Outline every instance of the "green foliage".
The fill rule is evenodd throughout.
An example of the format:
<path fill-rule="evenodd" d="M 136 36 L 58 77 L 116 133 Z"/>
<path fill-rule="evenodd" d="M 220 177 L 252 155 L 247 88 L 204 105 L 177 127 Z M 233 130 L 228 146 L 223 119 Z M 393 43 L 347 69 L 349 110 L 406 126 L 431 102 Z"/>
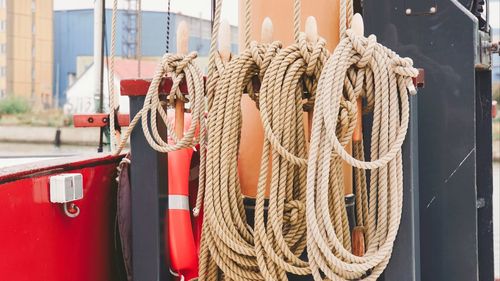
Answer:
<path fill-rule="evenodd" d="M 22 98 L 14 96 L 10 96 L 0 100 L 0 115 L 5 114 L 20 114 L 28 112 L 30 110 L 30 106 L 28 101 Z"/>

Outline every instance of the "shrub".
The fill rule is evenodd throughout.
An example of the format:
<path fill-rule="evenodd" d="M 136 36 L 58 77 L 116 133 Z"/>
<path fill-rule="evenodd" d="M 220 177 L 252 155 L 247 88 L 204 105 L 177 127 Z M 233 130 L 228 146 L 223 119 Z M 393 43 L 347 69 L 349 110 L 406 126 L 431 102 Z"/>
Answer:
<path fill-rule="evenodd" d="M 26 100 L 22 98 L 13 96 L 10 96 L 0 100 L 0 115 L 5 114 L 19 114 L 28 112 L 30 109 L 29 102 Z"/>

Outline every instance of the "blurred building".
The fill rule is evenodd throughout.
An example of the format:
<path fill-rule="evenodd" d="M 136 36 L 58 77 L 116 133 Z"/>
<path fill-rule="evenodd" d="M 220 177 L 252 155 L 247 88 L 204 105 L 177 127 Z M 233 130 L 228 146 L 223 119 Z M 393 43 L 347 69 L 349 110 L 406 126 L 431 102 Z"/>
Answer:
<path fill-rule="evenodd" d="M 53 29 L 52 22 L 53 10 L 52 1 L 42 0 L 0 0 L 0 98 L 10 94 L 22 97 L 32 102 L 35 107 L 47 107 L 51 105 L 52 99 L 52 72 L 47 70 L 52 69 L 53 61 Z"/>
<path fill-rule="evenodd" d="M 55 86 L 53 90 L 54 97 L 59 101 L 59 106 L 66 104 L 66 92 L 71 86 L 71 82 L 78 80 L 80 73 L 92 64 L 91 56 L 93 55 L 93 11 L 90 7 L 83 9 L 61 10 L 54 11 L 54 55 L 53 78 Z M 133 59 L 138 46 L 142 57 L 146 60 L 156 61 L 166 52 L 167 12 L 142 11 L 140 24 L 130 23 L 136 20 L 137 11 L 126 9 L 126 6 L 121 6 L 117 18 L 117 35 L 116 56 Z M 175 31 L 180 21 L 187 21 L 190 29 L 189 51 L 197 51 L 202 61 L 207 61 L 202 58 L 208 56 L 211 31 L 211 21 L 180 14 L 172 13 L 170 19 L 169 52 L 176 52 L 176 40 Z M 111 20 L 112 14 L 111 9 L 106 9 L 106 42 L 105 51 L 109 54 L 111 31 Z M 238 34 L 237 27 L 232 26 L 232 32 L 233 52 L 237 51 Z M 139 46 L 134 38 L 141 38 Z M 140 36 L 135 35 L 140 26 Z"/>
<path fill-rule="evenodd" d="M 66 91 L 66 101 L 63 108 L 66 114 L 85 113 L 95 112 L 94 86 L 95 72 L 95 65 L 91 64 L 78 77 Z M 116 59 L 114 71 L 114 87 L 116 100 L 115 101 L 120 108 L 121 113 L 129 113 L 129 102 L 127 97 L 119 95 L 120 87 L 119 81 L 122 79 L 128 79 L 137 78 L 138 61 L 127 59 Z M 156 68 L 156 61 L 146 60 L 141 61 L 141 74 L 147 77 L 152 77 Z M 109 79 L 103 79 L 103 106 L 106 112 L 109 110 Z M 108 67 L 104 64 L 104 73 L 108 73 Z"/>

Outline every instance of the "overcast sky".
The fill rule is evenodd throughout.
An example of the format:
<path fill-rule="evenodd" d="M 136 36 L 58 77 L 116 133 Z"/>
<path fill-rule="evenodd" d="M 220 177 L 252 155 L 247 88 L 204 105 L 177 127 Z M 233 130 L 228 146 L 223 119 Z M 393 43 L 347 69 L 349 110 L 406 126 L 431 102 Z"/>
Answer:
<path fill-rule="evenodd" d="M 200 16 L 206 19 L 210 19 L 211 15 L 211 0 L 171 0 L 171 11 L 177 13 L 179 12 L 186 15 L 200 17 Z M 88 9 L 94 7 L 94 0 L 54 0 L 54 10 L 81 9 Z M 222 18 L 228 20 L 233 25 L 238 25 L 238 0 L 223 0 L 222 14 Z M 151 11 L 167 11 L 167 0 L 142 0 L 142 10 Z M 127 1 L 123 0 L 118 0 L 118 4 L 119 8 L 127 9 Z M 113 0 L 107 0 L 106 3 L 107 8 L 112 8 Z"/>

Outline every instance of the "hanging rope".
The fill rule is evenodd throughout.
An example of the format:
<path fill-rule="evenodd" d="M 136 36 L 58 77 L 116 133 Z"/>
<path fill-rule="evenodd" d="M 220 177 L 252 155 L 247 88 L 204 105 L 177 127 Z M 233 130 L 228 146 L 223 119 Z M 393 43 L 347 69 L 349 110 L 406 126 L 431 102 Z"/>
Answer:
<path fill-rule="evenodd" d="M 185 148 L 194 147 L 198 142 L 195 137 L 197 128 L 204 132 L 205 124 L 203 114 L 205 107 L 203 97 L 204 93 L 202 73 L 193 61 L 197 56 L 196 51 L 187 55 L 173 54 L 165 54 L 160 62 L 154 75 L 144 101 L 143 108 L 135 115 L 114 154 L 119 154 L 125 145 L 133 129 L 140 119 L 144 135 L 150 146 L 157 151 L 165 153 Z M 185 103 L 189 101 L 192 119 L 190 127 L 181 138 L 175 134 L 174 125 L 167 120 L 167 115 L 165 110 L 166 102 L 162 102 L 159 95 L 161 82 L 166 76 L 171 77 L 173 83 L 170 94 L 166 97 L 172 107 L 175 103 L 176 98 L 181 100 Z M 168 135 L 174 140 L 174 144 L 168 144 L 163 138 L 158 131 L 157 114 L 166 126 Z M 186 97 L 180 90 L 180 84 L 185 79 L 189 93 Z"/>
<path fill-rule="evenodd" d="M 238 57 L 234 58 L 229 62 L 216 83 L 207 82 L 208 96 L 210 104 L 208 115 L 208 137 L 206 165 L 206 187 L 197 200 L 204 196 L 204 220 L 200 253 L 200 259 L 199 280 L 221 280 L 224 276 L 233 280 L 240 280 L 244 278 L 252 280 L 264 280 L 259 271 L 253 248 L 253 231 L 248 227 L 237 177 L 237 159 L 239 136 L 241 125 L 241 115 L 240 108 L 241 96 L 255 73 L 262 78 L 273 57 L 281 46 L 276 42 L 267 46 L 259 45 L 255 43 Z M 221 1 L 216 1 L 216 7 L 214 23 L 214 32 L 219 18 Z M 250 20 L 250 4 L 246 0 L 246 19 Z M 250 36 L 248 27 L 246 33 L 247 43 Z M 215 94 L 210 94 L 213 88 Z"/>
<path fill-rule="evenodd" d="M 250 43 L 250 0 L 245 1 L 245 40 L 247 48 L 239 57 L 233 58 L 218 81 L 208 116 L 208 142 L 202 247 L 200 251 L 200 263 L 199 280 L 221 280 L 225 278 L 232 280 L 287 280 L 287 273 L 305 275 L 311 273 L 308 264 L 299 258 L 306 246 L 305 196 L 306 176 L 306 142 L 303 124 L 303 84 L 309 93 L 314 93 L 321 69 L 328 56 L 323 38 L 313 43 L 307 42 L 304 34 L 300 34 L 300 1 L 294 1 L 294 35 L 297 43 L 280 51 L 281 43 L 264 44 Z M 260 108 L 265 131 L 264 151 L 262 157 L 255 211 L 255 229 L 248 225 L 239 184 L 237 167 L 241 124 L 241 96 L 247 90 Z M 272 161 L 268 219 L 268 225 L 264 221 L 265 197 L 270 157 Z M 261 81 L 260 95 L 254 93 L 250 82 L 256 73 Z"/>
<path fill-rule="evenodd" d="M 287 280 L 286 272 L 301 275 L 310 274 L 309 264 L 299 258 L 304 251 L 306 244 L 305 200 L 306 188 L 306 165 L 307 161 L 306 140 L 303 115 L 304 107 L 309 108 L 311 103 L 314 99 L 317 83 L 324 63 L 328 57 L 325 40 L 321 38 L 316 42 L 307 42 L 305 33 L 296 34 L 297 43 L 281 50 L 273 60 L 264 76 L 259 97 L 260 113 L 263 124 L 265 137 L 257 192 L 255 212 L 255 247 L 260 269 L 266 280 Z M 271 177 L 267 224 L 265 222 L 265 197 L 270 159 L 271 161 Z M 303 104 L 303 92 L 309 93 L 311 97 L 307 104 Z"/>
<path fill-rule="evenodd" d="M 210 48 L 209 52 L 209 56 L 207 80 L 205 88 L 205 92 L 207 107 L 206 106 L 207 113 L 211 109 L 213 102 L 217 83 L 221 78 L 227 66 L 228 62 L 222 58 L 217 49 L 217 44 L 221 19 L 222 0 L 213 1 L 215 5 Z M 195 206 L 193 209 L 193 215 L 198 216 L 202 208 L 205 191 L 206 167 L 207 141 L 207 128 L 204 126 L 200 131 L 200 163 L 199 176 L 198 193 Z"/>
<path fill-rule="evenodd" d="M 117 4 L 118 0 L 113 0 L 112 16 L 111 39 L 110 59 L 108 84 L 109 84 L 109 117 L 110 147 L 112 152 L 116 149 L 117 137 L 115 129 L 115 116 L 116 104 L 114 88 L 114 67 L 116 47 L 116 34 L 117 12 Z"/>
<path fill-rule="evenodd" d="M 397 56 L 394 52 L 377 43 L 374 34 L 367 38 L 357 35 L 350 29 L 344 30 L 352 19 L 352 7 L 349 0 L 341 0 L 341 28 L 342 39 L 325 65 L 319 82 L 315 105 L 307 174 L 307 218 L 308 236 L 307 247 L 310 266 L 315 280 L 376 280 L 388 264 L 401 217 L 403 180 L 401 150 L 408 126 L 409 111 L 408 88 L 413 88 L 411 78 L 418 74 L 410 59 Z M 344 203 L 342 164 L 343 160 L 355 168 L 355 174 L 357 217 L 358 224 L 366 229 L 367 252 L 361 257 L 352 254 L 349 228 L 345 224 L 346 212 Z M 352 134 L 356 121 L 357 106 L 355 101 L 359 97 L 364 97 L 373 111 L 373 124 L 371 132 L 370 161 L 364 161 L 363 142 L 354 143 L 354 157 L 347 153 L 343 147 L 352 139 Z M 370 189 L 367 190 L 364 170 L 371 169 L 370 178 Z M 348 118 L 344 123 L 342 116 L 347 114 Z M 347 17 L 343 17 L 342 11 L 346 11 Z"/>

